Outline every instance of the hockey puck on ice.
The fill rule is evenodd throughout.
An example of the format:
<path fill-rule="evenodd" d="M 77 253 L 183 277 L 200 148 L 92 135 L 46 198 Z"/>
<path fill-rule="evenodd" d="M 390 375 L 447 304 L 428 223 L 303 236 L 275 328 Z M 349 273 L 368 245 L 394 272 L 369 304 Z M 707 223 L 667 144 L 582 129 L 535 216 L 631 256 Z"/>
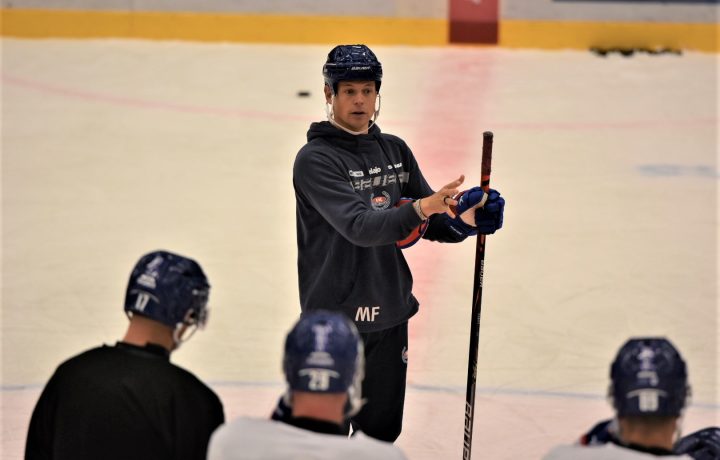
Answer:
<path fill-rule="evenodd" d="M 297 96 L 300 97 L 309 97 L 310 95 L 310 91 L 302 90 L 301 90 L 297 92 Z"/>

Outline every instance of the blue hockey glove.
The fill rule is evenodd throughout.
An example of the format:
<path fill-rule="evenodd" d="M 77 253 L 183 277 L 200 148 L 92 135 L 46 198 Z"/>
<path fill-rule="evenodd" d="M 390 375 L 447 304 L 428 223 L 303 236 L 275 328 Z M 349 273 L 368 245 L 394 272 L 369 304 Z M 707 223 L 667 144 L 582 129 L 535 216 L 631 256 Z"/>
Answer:
<path fill-rule="evenodd" d="M 474 187 L 457 195 L 454 199 L 458 202 L 457 206 L 451 206 L 451 210 L 455 213 L 455 217 L 448 220 L 449 229 L 461 236 L 472 236 L 478 233 L 485 234 L 491 234 L 502 227 L 505 201 L 496 190 L 491 189 L 487 194 L 483 191 L 481 187 Z M 472 217 L 464 214 L 471 213 L 474 207 L 474 225 L 472 225 Z"/>
<path fill-rule="evenodd" d="M 674 449 L 675 453 L 688 455 L 696 460 L 715 460 L 720 458 L 720 427 L 709 427 L 688 435 L 682 438 L 675 444 Z"/>
<path fill-rule="evenodd" d="M 592 429 L 580 437 L 579 444 L 587 446 L 591 446 L 602 445 L 618 439 L 618 434 L 617 419 L 610 419 L 598 423 L 591 428 Z"/>
<path fill-rule="evenodd" d="M 276 406 L 271 415 L 271 419 L 273 420 L 286 422 L 292 418 L 292 408 L 289 403 L 289 396 L 286 394 L 279 398 L 279 400 Z"/>
<path fill-rule="evenodd" d="M 488 197 L 484 206 L 476 209 L 475 214 L 475 221 L 478 233 L 483 234 L 491 234 L 503 227 L 505 201 L 496 190 L 490 189 L 488 193 Z"/>

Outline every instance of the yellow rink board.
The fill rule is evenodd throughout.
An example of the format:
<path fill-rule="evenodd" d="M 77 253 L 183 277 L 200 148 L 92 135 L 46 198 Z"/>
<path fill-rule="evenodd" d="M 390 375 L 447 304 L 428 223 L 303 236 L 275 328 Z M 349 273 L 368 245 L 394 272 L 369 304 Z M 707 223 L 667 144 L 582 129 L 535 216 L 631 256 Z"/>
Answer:
<path fill-rule="evenodd" d="M 2 35 L 29 38 L 61 37 L 70 38 L 91 38 L 108 37 L 154 39 L 169 39 L 216 42 L 220 41 L 262 43 L 332 43 L 361 41 L 377 44 L 441 45 L 447 44 L 447 21 L 439 19 L 423 19 L 334 16 L 296 16 L 159 12 L 56 11 L 40 10 L 2 10 L 3 20 Z"/>
<path fill-rule="evenodd" d="M 603 22 L 553 21 L 540 21 L 506 20 L 501 23 L 500 34 L 501 46 L 512 47 L 554 49 L 600 47 L 653 48 L 664 47 L 714 52 L 720 51 L 718 24 L 705 23 L 701 24 L 678 23 Z"/>
<path fill-rule="evenodd" d="M 363 42 L 371 44 L 435 46 L 448 45 L 450 23 L 447 19 L 332 16 L 261 15 L 184 12 L 156 12 L 2 9 L 2 36 L 32 38 L 135 38 L 142 39 L 243 42 L 254 43 L 312 43 L 317 44 Z M 604 47 L 664 47 L 712 52 L 720 51 L 718 28 L 716 23 L 690 24 L 686 23 L 608 22 L 501 20 L 499 46 L 520 48 L 565 49 L 586 49 L 593 46 Z"/>

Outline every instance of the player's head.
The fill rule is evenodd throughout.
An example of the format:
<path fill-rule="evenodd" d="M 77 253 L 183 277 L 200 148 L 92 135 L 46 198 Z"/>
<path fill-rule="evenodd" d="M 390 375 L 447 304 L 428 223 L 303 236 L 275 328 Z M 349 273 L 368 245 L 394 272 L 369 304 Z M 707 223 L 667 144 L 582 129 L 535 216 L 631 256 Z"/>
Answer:
<path fill-rule="evenodd" d="M 323 67 L 323 74 L 325 82 L 326 114 L 329 122 L 338 128 L 354 135 L 365 134 L 376 121 L 379 115 L 381 103 L 379 92 L 382 78 L 382 66 L 372 51 L 366 45 L 340 45 L 331 50 Z"/>
<path fill-rule="evenodd" d="M 609 396 L 619 418 L 652 416 L 661 417 L 680 417 L 690 393 L 686 365 L 676 348 L 665 338 L 634 338 L 627 341 L 620 349 L 611 367 Z"/>
<path fill-rule="evenodd" d="M 145 255 L 138 261 L 131 273 L 126 292 L 124 309 L 128 316 L 140 315 L 169 326 L 174 330 L 173 338 L 177 347 L 181 343 L 180 335 L 188 326 L 192 329 L 186 339 L 194 332 L 195 328 L 204 326 L 207 319 L 207 305 L 210 285 L 202 269 L 198 263 L 191 259 L 165 251 L 156 251 Z"/>
<path fill-rule="evenodd" d="M 382 66 L 375 55 L 366 45 L 359 44 L 357 45 L 340 45 L 333 48 L 329 53 L 326 62 L 323 67 L 323 73 L 325 84 L 329 86 L 333 94 L 337 94 L 338 83 L 344 81 L 374 81 L 376 89 L 379 93 L 382 77 Z"/>
<path fill-rule="evenodd" d="M 720 459 L 720 427 L 709 427 L 690 434 L 684 437 L 677 442 L 674 448 L 675 453 L 680 454 L 686 454 L 697 460 L 715 460 Z"/>
<path fill-rule="evenodd" d="M 305 313 L 290 331 L 286 338 L 283 363 L 283 369 L 290 391 L 299 391 L 319 394 L 340 393 L 347 393 L 350 409 L 348 415 L 355 415 L 362 405 L 361 390 L 361 383 L 364 376 L 364 355 L 362 341 L 354 324 L 345 316 L 339 313 L 319 310 Z"/>

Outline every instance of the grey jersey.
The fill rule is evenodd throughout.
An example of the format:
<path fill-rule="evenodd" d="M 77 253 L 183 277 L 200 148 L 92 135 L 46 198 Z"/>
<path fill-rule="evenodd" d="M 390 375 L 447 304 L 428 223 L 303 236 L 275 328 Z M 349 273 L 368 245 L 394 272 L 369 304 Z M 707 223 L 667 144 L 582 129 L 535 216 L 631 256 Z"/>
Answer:
<path fill-rule="evenodd" d="M 664 459 L 689 460 L 693 459 L 685 455 L 680 456 L 672 455 L 660 457 L 652 454 L 622 447 L 612 443 L 609 443 L 601 445 L 593 446 L 571 445 L 559 446 L 550 451 L 542 460 L 646 460 L 662 458 Z"/>
<path fill-rule="evenodd" d="M 217 429 L 211 438 L 207 460 L 238 460 L 242 459 L 253 460 L 332 460 L 336 459 L 351 460 L 402 460 L 406 458 L 400 449 L 392 444 L 372 439 L 361 433 L 349 438 L 344 436 L 318 433 L 299 428 L 277 421 L 245 417 L 241 417 Z"/>

